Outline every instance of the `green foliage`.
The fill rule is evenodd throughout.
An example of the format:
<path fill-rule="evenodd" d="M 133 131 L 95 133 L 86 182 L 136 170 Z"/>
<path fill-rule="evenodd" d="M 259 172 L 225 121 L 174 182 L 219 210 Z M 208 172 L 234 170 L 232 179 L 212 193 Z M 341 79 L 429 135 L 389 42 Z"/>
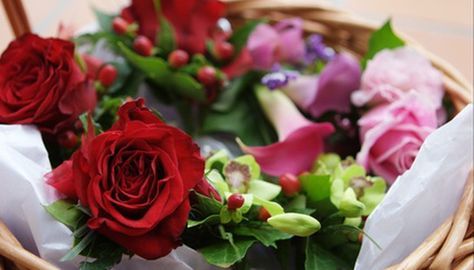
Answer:
<path fill-rule="evenodd" d="M 252 237 L 256 239 L 264 245 L 268 247 L 272 247 L 276 248 L 276 241 L 290 239 L 292 235 L 282 232 L 274 228 L 267 223 L 261 222 L 251 221 L 253 222 L 248 222 L 237 227 L 232 230 L 233 234 L 243 236 Z"/>
<path fill-rule="evenodd" d="M 373 33 L 369 40 L 368 50 L 361 62 L 362 67 L 365 69 L 369 60 L 373 58 L 378 52 L 384 49 L 391 49 L 403 46 L 405 45 L 405 41 L 404 41 L 399 37 L 395 34 L 392 28 L 390 19 L 382 27 Z"/>
<path fill-rule="evenodd" d="M 305 263 L 305 269 L 310 270 L 340 270 L 351 269 L 351 267 L 343 262 L 342 260 L 333 254 L 321 247 L 314 241 L 308 237 L 305 252 L 306 256 Z"/>
<path fill-rule="evenodd" d="M 236 263 L 244 258 L 248 250 L 256 241 L 252 239 L 245 239 L 241 239 L 235 240 L 232 244 L 228 241 L 221 240 L 214 244 L 205 247 L 199 250 L 199 251 L 204 257 L 208 263 L 221 267 L 229 267 Z"/>
<path fill-rule="evenodd" d="M 144 57 L 137 54 L 123 44 L 119 44 L 118 46 L 121 52 L 128 61 L 136 68 L 144 73 L 146 77 L 159 87 L 159 90 L 168 92 L 168 94 L 181 97 L 188 98 L 202 102 L 206 100 L 205 92 L 203 86 L 194 79 L 193 77 L 186 73 L 179 71 L 172 70 L 164 59 L 156 57 Z"/>
<path fill-rule="evenodd" d="M 59 200 L 45 207 L 46 211 L 54 218 L 71 229 L 75 229 L 80 220 L 85 214 L 78 209 L 77 209 L 75 205 L 68 201 L 64 200 Z"/>
<path fill-rule="evenodd" d="M 160 15 L 160 31 L 157 32 L 157 40 L 158 48 L 160 49 L 160 53 L 164 55 L 167 55 L 176 49 L 176 43 L 173 26 L 170 23 L 163 15 Z"/>
<path fill-rule="evenodd" d="M 211 106 L 204 119 L 201 132 L 205 134 L 220 132 L 224 132 L 229 133 L 238 137 L 250 145 L 266 145 L 276 141 L 276 133 L 265 117 L 255 95 L 252 90 L 254 83 L 261 77 L 255 73 L 249 73 L 241 77 L 236 79 L 230 84 L 228 88 L 223 90 L 222 94 L 218 98 Z"/>

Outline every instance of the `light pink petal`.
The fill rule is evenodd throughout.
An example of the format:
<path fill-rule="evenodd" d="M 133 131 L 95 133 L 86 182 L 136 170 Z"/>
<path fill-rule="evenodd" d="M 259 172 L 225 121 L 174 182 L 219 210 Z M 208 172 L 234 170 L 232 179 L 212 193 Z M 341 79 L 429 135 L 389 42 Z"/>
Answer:
<path fill-rule="evenodd" d="M 287 173 L 291 173 L 297 175 L 310 169 L 317 156 L 324 151 L 324 138 L 332 133 L 334 129 L 330 123 L 315 123 L 296 130 L 290 134 L 285 140 L 267 146 L 253 147 L 249 147 L 241 144 L 241 149 L 246 153 L 254 156 L 264 172 L 270 175 L 277 176 Z"/>
<path fill-rule="evenodd" d="M 299 18 L 294 18 L 290 19 L 282 20 L 273 27 L 279 34 L 279 52 L 280 60 L 290 63 L 298 63 L 302 61 L 304 57 L 305 50 L 305 46 L 303 36 L 303 21 Z"/>
<path fill-rule="evenodd" d="M 286 139 L 291 133 L 300 128 L 311 124 L 312 122 L 306 119 L 299 111 L 291 100 L 280 91 L 277 90 L 271 91 L 265 87 L 261 86 L 256 89 L 256 94 L 260 104 L 266 116 L 277 132 L 280 141 Z"/>
<path fill-rule="evenodd" d="M 318 75 L 301 75 L 294 80 L 290 80 L 287 86 L 281 89 L 298 107 L 305 111 L 307 111 L 313 100 L 315 99 L 318 80 Z"/>
<path fill-rule="evenodd" d="M 247 48 L 252 58 L 253 62 L 255 68 L 260 69 L 266 70 L 271 68 L 273 64 L 278 61 L 277 53 L 277 49 L 279 45 L 279 36 L 277 32 L 270 25 L 264 24 L 259 24 L 251 34 L 248 39 Z"/>
<path fill-rule="evenodd" d="M 360 85 L 361 72 L 359 63 L 351 54 L 341 53 L 333 58 L 327 65 L 321 73 L 319 78 L 316 95 L 309 108 L 309 112 L 312 116 L 317 117 L 328 111 L 334 111 L 342 113 L 346 113 L 350 111 L 351 97 L 352 92 L 358 89 Z"/>

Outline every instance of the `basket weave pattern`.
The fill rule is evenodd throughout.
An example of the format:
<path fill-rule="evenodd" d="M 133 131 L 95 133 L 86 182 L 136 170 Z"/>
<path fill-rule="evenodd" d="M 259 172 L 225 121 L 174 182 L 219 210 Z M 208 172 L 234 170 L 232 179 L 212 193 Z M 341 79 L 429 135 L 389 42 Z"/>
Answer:
<path fill-rule="evenodd" d="M 317 0 L 226 0 L 227 10 L 227 17 L 234 26 L 242 25 L 246 20 L 266 18 L 273 22 L 292 17 L 301 17 L 304 21 L 304 29 L 306 33 L 318 33 L 322 35 L 326 43 L 339 51 L 347 51 L 360 58 L 365 54 L 370 36 L 379 26 L 365 21 L 349 13 L 318 2 Z M 473 180 L 471 171 L 458 211 L 443 224 L 416 250 L 401 263 L 388 269 L 424 269 L 430 267 L 430 269 L 473 269 L 474 257 L 474 244 L 473 239 L 474 229 L 472 212 L 473 198 Z M 402 33 L 398 33 L 410 46 L 414 47 L 431 61 L 434 66 L 442 72 L 445 89 L 457 112 L 472 102 L 473 87 L 457 70 L 444 60 L 422 48 L 417 42 Z M 12 269 L 27 270 L 58 270 L 56 267 L 25 250 L 4 224 L 0 222 L 0 270 Z M 29 29 L 28 25 L 20 26 L 15 28 Z"/>

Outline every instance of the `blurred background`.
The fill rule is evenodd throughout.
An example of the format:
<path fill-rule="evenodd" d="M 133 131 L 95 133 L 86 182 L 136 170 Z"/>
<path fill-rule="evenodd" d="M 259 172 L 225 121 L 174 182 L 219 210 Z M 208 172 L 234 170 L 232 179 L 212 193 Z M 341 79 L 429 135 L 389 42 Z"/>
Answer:
<path fill-rule="evenodd" d="M 467 0 L 343 0 L 313 0 L 332 4 L 338 7 L 355 13 L 373 22 L 380 23 L 391 17 L 396 28 L 414 38 L 426 48 L 449 62 L 460 70 L 471 83 L 474 77 L 473 64 L 473 0 Z M 34 32 L 38 33 L 44 36 L 51 36 L 56 34 L 59 23 L 71 24 L 79 29 L 92 23 L 95 19 L 91 7 L 110 12 L 115 12 L 128 3 L 129 0 L 23 0 L 27 15 Z M 13 37 L 10 27 L 3 8 L 0 8 L 0 51 L 4 50 Z"/>

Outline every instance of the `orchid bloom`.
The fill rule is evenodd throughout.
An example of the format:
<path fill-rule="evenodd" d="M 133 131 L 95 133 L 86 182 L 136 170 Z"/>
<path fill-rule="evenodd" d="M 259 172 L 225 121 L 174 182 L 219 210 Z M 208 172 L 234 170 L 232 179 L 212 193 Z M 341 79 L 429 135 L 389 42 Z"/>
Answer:
<path fill-rule="evenodd" d="M 302 115 L 288 97 L 278 90 L 271 91 L 265 87 L 261 86 L 256 89 L 257 97 L 267 117 L 276 129 L 279 139 L 279 141 L 270 145 L 250 147 L 245 145 L 239 140 L 238 141 L 243 152 L 254 156 L 263 171 L 267 174 L 277 176 L 287 173 L 291 173 L 297 175 L 305 171 L 310 169 L 314 161 L 324 149 L 324 138 L 329 135 L 334 131 L 334 127 L 329 123 L 315 123 L 308 120 Z"/>
<path fill-rule="evenodd" d="M 351 94 L 360 87 L 361 70 L 358 61 L 352 56 L 346 53 L 342 53 L 335 56 L 327 65 L 319 75 L 300 75 L 297 79 L 290 82 L 281 90 L 296 103 L 298 107 L 316 117 L 320 116 L 327 111 L 334 111 L 347 114 L 350 110 Z"/>

